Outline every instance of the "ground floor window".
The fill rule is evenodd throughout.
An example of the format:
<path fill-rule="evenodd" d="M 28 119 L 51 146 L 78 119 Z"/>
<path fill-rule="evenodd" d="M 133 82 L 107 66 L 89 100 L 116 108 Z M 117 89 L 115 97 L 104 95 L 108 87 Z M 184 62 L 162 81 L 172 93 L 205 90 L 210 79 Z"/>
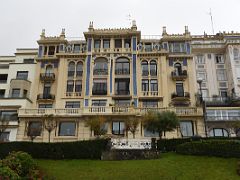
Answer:
<path fill-rule="evenodd" d="M 193 122 L 191 121 L 181 121 L 180 123 L 180 127 L 181 133 L 183 137 L 190 137 L 194 135 L 193 126 Z"/>
<path fill-rule="evenodd" d="M 75 136 L 76 124 L 75 122 L 60 122 L 59 125 L 59 130 L 58 135 L 61 136 Z"/>
<path fill-rule="evenodd" d="M 8 142 L 9 140 L 9 138 L 10 132 L 2 132 L 0 136 L 0 142 Z"/>
<path fill-rule="evenodd" d="M 158 132 L 154 132 L 154 133 L 150 131 L 148 131 L 145 127 L 144 129 L 144 137 L 159 137 L 159 133 Z"/>
<path fill-rule="evenodd" d="M 116 121 L 112 123 L 112 134 L 119 135 L 124 135 L 125 123 L 121 121 Z"/>
<path fill-rule="evenodd" d="M 34 121 L 30 121 L 32 122 L 29 122 L 28 126 L 27 135 L 30 136 L 36 136 L 34 137 L 38 136 L 41 136 L 42 126 L 42 122 Z"/>
<path fill-rule="evenodd" d="M 236 136 L 239 137 L 240 137 L 240 127 L 237 131 Z"/>
<path fill-rule="evenodd" d="M 227 130 L 223 128 L 213 128 L 210 132 L 210 134 L 209 132 L 210 137 L 228 137 L 229 135 Z"/>

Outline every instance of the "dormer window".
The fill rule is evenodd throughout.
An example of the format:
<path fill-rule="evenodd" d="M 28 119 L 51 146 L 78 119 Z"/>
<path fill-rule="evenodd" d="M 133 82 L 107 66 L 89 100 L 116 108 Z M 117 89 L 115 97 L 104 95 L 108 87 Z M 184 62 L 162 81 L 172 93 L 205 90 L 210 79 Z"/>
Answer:
<path fill-rule="evenodd" d="M 122 48 L 122 39 L 115 39 L 115 48 Z"/>
<path fill-rule="evenodd" d="M 110 40 L 108 39 L 104 39 L 103 42 L 103 48 L 107 49 L 110 48 Z"/>
<path fill-rule="evenodd" d="M 99 40 L 94 40 L 94 48 L 99 49 L 101 45 L 101 41 Z"/>
<path fill-rule="evenodd" d="M 48 55 L 54 55 L 55 53 L 55 46 L 49 46 Z"/>

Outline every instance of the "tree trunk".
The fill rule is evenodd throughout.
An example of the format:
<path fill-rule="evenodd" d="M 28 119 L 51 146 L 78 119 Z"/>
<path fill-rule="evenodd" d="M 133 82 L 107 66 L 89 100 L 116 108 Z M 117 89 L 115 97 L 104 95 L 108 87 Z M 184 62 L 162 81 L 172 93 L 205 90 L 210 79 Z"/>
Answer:
<path fill-rule="evenodd" d="M 133 132 L 133 139 L 135 139 L 135 132 Z"/>
<path fill-rule="evenodd" d="M 50 139 L 51 131 L 48 131 L 48 141 L 50 144 Z"/>

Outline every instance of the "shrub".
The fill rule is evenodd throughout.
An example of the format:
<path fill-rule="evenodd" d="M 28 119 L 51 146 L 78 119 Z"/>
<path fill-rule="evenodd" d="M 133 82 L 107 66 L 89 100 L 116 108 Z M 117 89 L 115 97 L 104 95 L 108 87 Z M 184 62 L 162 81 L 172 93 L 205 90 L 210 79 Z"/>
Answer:
<path fill-rule="evenodd" d="M 30 155 L 24 152 L 20 152 L 20 151 L 18 152 L 13 152 L 10 154 L 2 161 L 5 166 L 7 166 L 18 174 L 19 176 L 24 177 L 28 176 L 30 172 L 32 172 L 35 168 L 36 170 L 36 164 L 35 162 Z"/>
<path fill-rule="evenodd" d="M 227 157 L 231 157 L 240 158 L 240 141 L 228 140 L 230 141 L 222 140 L 205 140 L 203 141 L 195 141 L 189 142 L 179 145 L 178 145 L 176 149 L 177 153 L 191 155 L 203 155 L 210 156 Z"/>
<path fill-rule="evenodd" d="M 157 149 L 160 151 L 167 152 L 172 151 L 176 151 L 176 147 L 181 144 L 188 142 L 192 141 L 191 140 L 190 138 L 183 138 L 179 139 L 162 139 L 157 141 Z"/>
<path fill-rule="evenodd" d="M 3 165 L 1 161 L 0 163 L 0 179 L 3 180 L 9 180 L 13 179 L 16 180 L 20 179 L 20 178 L 17 173 L 16 173 L 11 169 L 7 166 Z"/>
<path fill-rule="evenodd" d="M 29 153 L 33 158 L 54 159 L 100 159 L 101 157 L 102 152 L 106 150 L 107 146 L 108 140 L 104 139 L 100 139 L 96 140 L 84 141 L 53 143 L 43 143 L 21 142 L 14 142 L 4 143 L 0 144 L 0 158 L 3 158 L 13 151 L 23 151 Z"/>
<path fill-rule="evenodd" d="M 240 177 L 240 159 L 237 163 L 237 173 Z"/>

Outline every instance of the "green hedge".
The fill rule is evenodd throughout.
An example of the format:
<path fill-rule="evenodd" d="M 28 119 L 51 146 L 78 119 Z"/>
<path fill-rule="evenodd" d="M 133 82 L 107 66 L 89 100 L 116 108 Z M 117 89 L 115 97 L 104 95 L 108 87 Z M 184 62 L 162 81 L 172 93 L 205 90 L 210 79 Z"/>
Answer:
<path fill-rule="evenodd" d="M 177 146 L 176 151 L 177 153 L 189 155 L 203 155 L 210 156 L 225 157 L 229 157 L 240 158 L 240 141 L 238 140 L 228 140 L 230 141 L 222 140 L 205 140 L 203 141 L 194 141 L 185 143 Z"/>
<path fill-rule="evenodd" d="M 230 137 L 232 138 L 226 137 L 210 137 L 206 138 L 196 137 L 192 137 L 190 138 L 186 138 L 170 139 L 162 139 L 157 141 L 157 149 L 160 151 L 165 152 L 176 151 L 177 146 L 181 144 L 183 144 L 187 142 L 197 141 L 201 141 L 206 140 L 206 141 L 211 140 L 240 140 L 240 138 L 238 137 Z"/>
<path fill-rule="evenodd" d="M 23 151 L 29 153 L 33 158 L 54 159 L 100 159 L 101 157 L 102 151 L 105 151 L 107 147 L 108 141 L 109 140 L 104 139 L 100 139 L 100 140 L 78 141 L 74 142 L 44 143 L 21 142 L 17 142 L 1 143 L 0 146 L 0 157 L 1 159 L 7 156 L 10 152 L 15 151 Z"/>

